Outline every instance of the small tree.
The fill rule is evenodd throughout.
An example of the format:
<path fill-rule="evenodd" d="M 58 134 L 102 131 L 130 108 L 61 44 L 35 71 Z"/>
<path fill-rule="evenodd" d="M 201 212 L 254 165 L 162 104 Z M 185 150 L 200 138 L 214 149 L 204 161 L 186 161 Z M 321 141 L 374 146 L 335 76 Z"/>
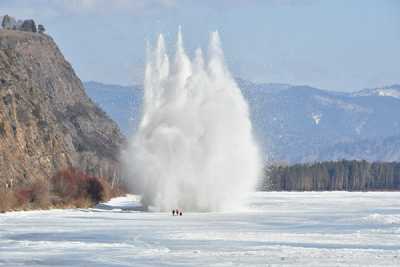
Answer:
<path fill-rule="evenodd" d="M 42 34 L 46 31 L 45 27 L 41 24 L 39 24 L 38 27 L 38 32 Z"/>

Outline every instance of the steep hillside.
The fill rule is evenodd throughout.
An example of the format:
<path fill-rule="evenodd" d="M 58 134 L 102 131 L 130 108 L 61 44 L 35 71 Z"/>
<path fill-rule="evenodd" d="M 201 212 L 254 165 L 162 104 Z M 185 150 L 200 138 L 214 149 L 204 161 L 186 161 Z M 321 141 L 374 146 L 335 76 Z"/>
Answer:
<path fill-rule="evenodd" d="M 86 95 L 81 82 L 70 65 L 64 58 L 57 46 L 49 36 L 37 33 L 6 30 L 0 30 L 0 184 L 1 188 L 13 188 L 39 180 L 45 180 L 53 176 L 57 171 L 73 167 L 81 170 L 91 175 L 102 176 L 110 179 L 118 176 L 119 168 L 118 160 L 120 147 L 123 141 L 123 137 L 115 123 L 99 108 Z"/>
<path fill-rule="evenodd" d="M 396 136 L 392 136 L 384 138 L 379 138 L 362 140 L 349 143 L 340 143 L 324 148 L 312 157 L 321 161 L 328 160 L 335 160 L 346 159 L 374 161 L 385 161 L 387 162 L 400 161 L 400 135 Z"/>

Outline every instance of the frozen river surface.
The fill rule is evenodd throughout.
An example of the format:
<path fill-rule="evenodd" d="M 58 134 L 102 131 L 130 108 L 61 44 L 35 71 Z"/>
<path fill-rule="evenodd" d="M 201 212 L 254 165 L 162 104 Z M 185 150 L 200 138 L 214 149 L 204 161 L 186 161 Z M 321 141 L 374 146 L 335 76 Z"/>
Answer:
<path fill-rule="evenodd" d="M 0 214 L 0 266 L 387 266 L 400 266 L 400 193 L 391 192 L 383 193 L 376 192 L 364 193 L 331 192 L 311 193 L 267 192 L 254 194 L 249 197 L 249 210 L 231 213 L 187 213 L 180 217 L 172 217 L 169 213 L 142 212 L 122 210 L 116 208 L 134 206 L 130 198 L 119 198 L 101 209 L 85 209 L 20 212 Z"/>

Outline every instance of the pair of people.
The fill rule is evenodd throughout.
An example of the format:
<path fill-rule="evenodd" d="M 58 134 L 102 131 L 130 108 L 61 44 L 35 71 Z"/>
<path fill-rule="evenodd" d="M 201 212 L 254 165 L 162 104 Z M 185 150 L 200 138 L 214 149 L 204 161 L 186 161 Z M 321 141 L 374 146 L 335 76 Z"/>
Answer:
<path fill-rule="evenodd" d="M 178 216 L 182 216 L 182 211 L 180 211 L 177 209 L 173 209 L 172 211 L 172 215 L 175 216 L 175 215 Z"/>

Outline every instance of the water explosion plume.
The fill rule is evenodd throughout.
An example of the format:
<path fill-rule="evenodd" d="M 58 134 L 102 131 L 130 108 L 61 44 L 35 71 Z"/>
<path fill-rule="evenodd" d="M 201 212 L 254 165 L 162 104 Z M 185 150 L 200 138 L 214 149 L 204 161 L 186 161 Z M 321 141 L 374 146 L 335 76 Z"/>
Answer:
<path fill-rule="evenodd" d="M 145 74 L 143 112 L 139 127 L 128 148 L 127 163 L 134 187 L 142 193 L 142 201 L 145 206 L 153 206 L 160 210 L 167 211 L 177 207 L 186 211 L 212 211 L 237 209 L 240 205 L 243 196 L 254 188 L 261 169 L 261 163 L 257 146 L 253 137 L 248 107 L 236 83 L 225 65 L 218 32 L 211 33 L 206 62 L 201 49 L 196 49 L 195 58 L 191 61 L 185 52 L 180 31 L 177 40 L 175 57 L 171 63 L 166 51 L 164 39 L 161 34 L 154 49 L 149 48 Z"/>

